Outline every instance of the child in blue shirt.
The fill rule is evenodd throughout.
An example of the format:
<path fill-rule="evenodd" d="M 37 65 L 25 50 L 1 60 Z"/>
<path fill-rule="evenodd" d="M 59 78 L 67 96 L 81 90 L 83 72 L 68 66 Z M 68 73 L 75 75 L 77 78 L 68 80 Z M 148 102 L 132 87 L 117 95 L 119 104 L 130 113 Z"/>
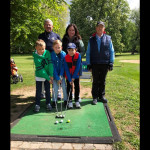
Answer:
<path fill-rule="evenodd" d="M 66 54 L 63 50 L 62 52 L 62 42 L 59 40 L 55 40 L 53 43 L 53 47 L 54 51 L 52 52 L 51 53 L 52 61 L 54 70 L 53 72 L 53 76 L 54 80 L 53 81 L 53 86 L 54 90 L 52 95 L 52 106 L 54 109 L 55 105 L 55 101 L 57 101 L 57 97 L 59 86 L 61 86 L 63 91 L 63 95 L 64 105 L 65 107 L 67 103 L 67 94 L 65 81 L 64 72 L 64 59 Z"/>

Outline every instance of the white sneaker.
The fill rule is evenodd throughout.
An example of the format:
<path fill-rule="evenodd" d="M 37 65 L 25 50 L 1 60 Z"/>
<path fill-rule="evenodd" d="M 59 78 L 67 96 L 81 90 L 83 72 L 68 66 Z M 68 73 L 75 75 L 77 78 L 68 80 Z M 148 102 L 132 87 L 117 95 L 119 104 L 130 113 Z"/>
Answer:
<path fill-rule="evenodd" d="M 79 102 L 75 102 L 76 108 L 80 108 L 81 107 Z"/>
<path fill-rule="evenodd" d="M 69 102 L 68 107 L 69 108 L 73 108 L 73 106 L 72 102 Z"/>
<path fill-rule="evenodd" d="M 79 102 L 81 102 L 81 99 L 79 95 Z"/>

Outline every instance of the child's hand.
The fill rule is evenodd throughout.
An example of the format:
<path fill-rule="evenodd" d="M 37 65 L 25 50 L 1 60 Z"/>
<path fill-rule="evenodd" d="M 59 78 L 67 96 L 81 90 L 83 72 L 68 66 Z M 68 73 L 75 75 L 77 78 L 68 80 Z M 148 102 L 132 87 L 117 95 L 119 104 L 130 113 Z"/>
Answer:
<path fill-rule="evenodd" d="M 58 79 L 57 84 L 60 85 L 62 81 L 60 79 L 59 81 Z"/>
<path fill-rule="evenodd" d="M 52 84 L 53 84 L 53 77 L 50 77 L 49 83 Z"/>
<path fill-rule="evenodd" d="M 59 77 L 62 82 L 63 77 L 64 76 L 59 76 Z"/>
<path fill-rule="evenodd" d="M 92 72 L 92 65 L 87 65 L 87 69 L 91 72 Z"/>
<path fill-rule="evenodd" d="M 49 83 L 52 84 L 53 84 L 53 82 L 50 78 Z"/>
<path fill-rule="evenodd" d="M 72 77 L 70 84 L 71 85 L 72 85 L 75 79 L 73 78 Z"/>

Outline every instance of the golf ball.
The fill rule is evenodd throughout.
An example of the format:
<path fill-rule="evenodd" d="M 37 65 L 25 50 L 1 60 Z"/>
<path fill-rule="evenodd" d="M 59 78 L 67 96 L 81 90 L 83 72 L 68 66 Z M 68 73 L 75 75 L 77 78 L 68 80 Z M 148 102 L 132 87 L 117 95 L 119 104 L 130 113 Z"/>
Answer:
<path fill-rule="evenodd" d="M 71 120 L 67 120 L 68 124 L 70 121 Z"/>
<path fill-rule="evenodd" d="M 58 124 L 58 121 L 54 122 L 57 124 Z"/>
<path fill-rule="evenodd" d="M 64 120 L 59 121 L 62 123 L 63 121 Z"/>

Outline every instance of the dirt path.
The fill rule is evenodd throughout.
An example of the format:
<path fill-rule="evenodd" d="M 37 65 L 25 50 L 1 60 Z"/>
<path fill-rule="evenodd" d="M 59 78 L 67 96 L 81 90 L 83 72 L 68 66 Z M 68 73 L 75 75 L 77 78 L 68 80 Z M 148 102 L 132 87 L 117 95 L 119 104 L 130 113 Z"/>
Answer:
<path fill-rule="evenodd" d="M 34 102 L 35 98 L 35 86 L 30 86 L 32 87 L 27 87 L 19 89 L 12 91 L 10 96 L 11 98 L 11 123 L 18 118 L 18 117 L 30 104 Z M 82 89 L 80 94 L 81 98 L 87 98 L 91 97 L 91 88 L 86 88 L 81 86 L 81 90 Z"/>
<path fill-rule="evenodd" d="M 11 122 L 12 122 L 17 119 L 20 114 L 34 101 L 35 93 L 35 87 L 27 87 L 19 89 L 18 89 L 11 92 L 10 98 L 11 102 Z"/>
<path fill-rule="evenodd" d="M 133 63 L 138 63 L 139 65 L 140 61 L 141 60 L 121 60 L 118 62 L 122 62 Z"/>

